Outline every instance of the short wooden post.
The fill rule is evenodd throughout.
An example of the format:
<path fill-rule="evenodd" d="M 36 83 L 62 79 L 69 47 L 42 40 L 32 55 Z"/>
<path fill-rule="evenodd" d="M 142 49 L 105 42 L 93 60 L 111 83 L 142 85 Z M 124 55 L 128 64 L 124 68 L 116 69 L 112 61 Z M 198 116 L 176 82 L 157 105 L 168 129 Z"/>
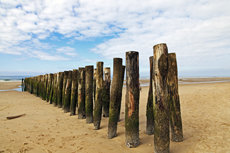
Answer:
<path fill-rule="evenodd" d="M 154 115 L 154 122 L 155 120 L 154 127 L 154 152 L 157 153 L 169 153 L 170 140 L 169 137 L 169 114 L 168 93 L 167 79 L 168 67 L 168 52 L 167 45 L 165 44 L 158 44 L 153 47 L 154 57 L 153 61 L 154 65 L 153 65 L 155 73 L 154 79 L 155 93 Z"/>
<path fill-rule="evenodd" d="M 125 140 L 126 146 L 130 148 L 134 148 L 138 146 L 139 144 L 139 53 L 134 51 L 129 51 L 131 52 L 126 52 L 126 94 L 125 113 Z"/>
<path fill-rule="evenodd" d="M 62 96 L 63 82 L 64 72 L 59 72 L 58 78 L 58 82 L 57 89 L 58 87 L 57 92 L 57 102 L 58 108 L 61 108 L 62 106 Z"/>
<path fill-rule="evenodd" d="M 104 79 L 103 96 L 102 101 L 103 99 L 103 117 L 109 117 L 109 113 L 110 97 L 110 85 L 111 81 L 110 74 L 110 69 L 109 67 L 105 67 L 104 70 Z"/>
<path fill-rule="evenodd" d="M 69 71 L 68 74 L 68 76 L 66 84 L 65 94 L 64 109 L 64 113 L 70 112 L 70 107 L 71 93 L 72 78 L 72 71 Z"/>
<path fill-rule="evenodd" d="M 119 101 L 118 105 L 119 103 L 118 116 L 119 114 L 118 121 L 119 123 L 120 119 L 120 115 L 121 105 L 122 97 L 122 93 L 124 78 L 125 70 L 126 66 L 122 65 L 122 77 L 121 75 L 122 79 L 122 80 L 120 84 L 121 84 L 121 88 L 119 93 L 121 94 L 118 96 L 119 100 L 117 101 Z"/>
<path fill-rule="evenodd" d="M 65 98 L 65 92 L 66 86 L 68 75 L 68 71 L 64 71 L 63 83 L 62 94 L 62 108 L 64 108 Z"/>
<path fill-rule="evenodd" d="M 39 96 L 42 100 L 43 95 L 44 85 L 44 79 L 43 75 L 39 75 L 40 80 L 39 83 Z"/>
<path fill-rule="evenodd" d="M 70 112 L 70 116 L 75 115 L 76 113 L 77 100 L 78 98 L 77 99 L 78 95 L 78 71 L 77 69 L 73 69 L 72 74 L 72 84 L 71 93 L 71 97 Z"/>
<path fill-rule="evenodd" d="M 24 91 L 27 91 L 27 77 L 25 77 L 24 84 L 25 84 Z"/>
<path fill-rule="evenodd" d="M 109 112 L 109 116 L 108 131 L 107 138 L 109 139 L 113 139 L 111 138 L 116 137 L 117 133 L 117 124 L 119 117 L 119 106 L 120 100 L 119 95 L 121 95 L 122 90 L 121 92 L 122 72 L 122 59 L 120 58 L 114 58 L 113 61 L 113 78 L 111 88 L 111 94 Z"/>
<path fill-rule="evenodd" d="M 93 120 L 94 126 L 94 130 L 96 130 L 100 129 L 101 118 L 102 114 L 102 98 L 103 82 L 103 62 L 97 62 L 96 80 L 96 87 L 95 104 Z"/>
<path fill-rule="evenodd" d="M 176 142 L 180 142 L 183 141 L 183 134 L 182 123 L 180 107 L 180 103 L 178 91 L 178 79 L 177 64 L 176 55 L 175 53 L 171 53 L 169 54 L 168 55 L 168 82 L 169 99 L 170 113 L 170 117 L 171 133 L 171 137 L 172 141 Z"/>
<path fill-rule="evenodd" d="M 77 70 L 79 70 L 78 87 L 78 119 L 84 119 L 86 118 L 85 113 L 85 68 L 81 67 Z"/>
<path fill-rule="evenodd" d="M 93 123 L 93 73 L 94 67 L 92 66 L 86 66 L 85 69 L 85 106 L 86 118 L 86 122 L 87 124 L 92 123 Z"/>
<path fill-rule="evenodd" d="M 149 57 L 150 65 L 150 81 L 149 88 L 148 97 L 146 111 L 146 121 L 147 119 L 146 126 L 146 134 L 151 135 L 155 134 L 154 133 L 154 120 L 153 105 L 153 92 L 152 87 L 153 89 L 152 83 L 153 67 L 153 56 L 151 56 Z"/>

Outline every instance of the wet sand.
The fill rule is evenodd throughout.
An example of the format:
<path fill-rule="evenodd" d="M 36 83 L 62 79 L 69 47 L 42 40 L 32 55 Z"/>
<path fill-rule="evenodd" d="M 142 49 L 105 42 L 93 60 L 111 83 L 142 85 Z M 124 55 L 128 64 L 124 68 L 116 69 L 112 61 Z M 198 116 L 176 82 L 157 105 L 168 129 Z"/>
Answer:
<path fill-rule="evenodd" d="M 77 116 L 69 116 L 69 113 L 64 113 L 62 109 L 56 107 L 27 92 L 9 91 L 0 92 L 0 152 L 13 152 L 49 153 L 53 152 L 61 153 L 65 152 L 104 153 L 110 152 L 115 153 L 131 152 L 138 153 L 140 152 L 153 153 L 154 148 L 153 135 L 150 136 L 145 134 L 146 117 L 145 113 L 147 100 L 148 87 L 142 87 L 140 94 L 140 145 L 136 148 L 129 149 L 125 145 L 125 124 L 124 115 L 125 93 L 125 87 L 123 91 L 121 114 L 121 120 L 118 124 L 118 136 L 113 139 L 107 139 L 107 130 L 108 118 L 102 118 L 101 126 L 101 130 L 93 130 L 93 124 L 86 124 L 86 121 L 77 119 Z M 183 125 L 184 141 L 178 143 L 170 141 L 170 153 L 193 153 L 214 152 L 225 153 L 230 152 L 230 122 L 229 118 L 230 114 L 230 82 L 222 82 L 218 83 L 180 84 L 179 89 Z M 5 89 L 14 88 L 20 84 L 0 82 L 1 89 Z M 26 113 L 26 115 L 22 117 L 10 120 L 5 119 L 8 116 L 18 115 Z"/>

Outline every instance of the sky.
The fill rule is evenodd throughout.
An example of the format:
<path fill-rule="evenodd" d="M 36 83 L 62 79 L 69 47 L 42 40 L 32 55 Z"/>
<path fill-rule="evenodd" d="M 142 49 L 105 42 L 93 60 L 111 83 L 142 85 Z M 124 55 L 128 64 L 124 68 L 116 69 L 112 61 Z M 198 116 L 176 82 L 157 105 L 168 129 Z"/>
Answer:
<path fill-rule="evenodd" d="M 224 0 L 125 0 L 64 0 L 0 0 L 0 76 L 15 76 L 19 75 L 26 76 L 60 72 L 90 65 L 96 66 L 96 61 L 104 61 L 104 67 L 111 67 L 111 73 L 113 69 L 113 58 L 123 58 L 123 65 L 125 65 L 125 53 L 128 51 L 139 51 L 139 65 L 140 77 L 144 78 L 149 76 L 149 57 L 153 55 L 153 46 L 160 43 L 166 43 L 168 48 L 169 54 L 175 52 L 177 57 L 178 71 L 179 77 L 211 77 L 230 76 L 230 0 Z"/>

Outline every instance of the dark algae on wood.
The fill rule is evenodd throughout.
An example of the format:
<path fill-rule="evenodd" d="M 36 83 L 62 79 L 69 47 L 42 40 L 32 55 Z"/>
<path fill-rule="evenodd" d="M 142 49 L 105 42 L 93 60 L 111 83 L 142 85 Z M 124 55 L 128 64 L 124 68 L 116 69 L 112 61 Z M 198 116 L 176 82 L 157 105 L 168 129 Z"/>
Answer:
<path fill-rule="evenodd" d="M 138 146 L 139 144 L 139 53 L 134 51 L 128 51 L 130 52 L 126 52 L 126 93 L 125 112 L 125 142 L 126 146 L 130 148 L 134 148 Z"/>
<path fill-rule="evenodd" d="M 72 79 L 72 71 L 69 71 L 68 73 L 67 82 L 66 80 L 65 95 L 64 107 L 63 110 L 64 108 L 64 113 L 70 112 L 70 107 L 71 93 Z"/>

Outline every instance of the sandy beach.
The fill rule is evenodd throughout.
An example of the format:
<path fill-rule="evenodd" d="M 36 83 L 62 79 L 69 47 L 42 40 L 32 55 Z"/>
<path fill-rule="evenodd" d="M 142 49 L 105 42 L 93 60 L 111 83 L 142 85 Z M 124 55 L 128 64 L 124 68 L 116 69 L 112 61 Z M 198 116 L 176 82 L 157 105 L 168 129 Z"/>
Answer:
<path fill-rule="evenodd" d="M 121 120 L 118 124 L 118 136 L 113 139 L 107 139 L 107 130 L 108 118 L 102 118 L 101 126 L 101 130 L 93 130 L 93 124 L 86 124 L 86 121 L 77 119 L 77 116 L 70 116 L 69 113 L 64 113 L 62 109 L 56 107 L 27 92 L 11 91 L 4 91 L 0 92 L 0 153 L 10 152 L 15 153 L 20 152 L 43 153 L 77 153 L 82 152 L 87 153 L 141 153 L 154 153 L 154 135 L 149 136 L 145 134 L 146 120 L 146 115 L 145 115 L 148 92 L 148 86 L 143 86 L 140 95 L 140 145 L 136 148 L 127 148 L 125 145 L 125 118 L 124 114 L 125 98 L 125 87 L 123 91 L 121 114 Z M 179 84 L 179 91 L 181 107 L 184 137 L 184 142 L 170 142 L 170 152 L 173 153 L 221 153 L 226 153 L 230 152 L 230 90 L 230 82 L 216 82 L 212 83 L 207 83 Z M 20 85 L 20 82 L 0 82 L 0 90 L 13 89 Z M 26 114 L 25 116 L 7 121 L 6 117 L 20 114 Z M 199 81 L 205 83 L 205 79 Z"/>

